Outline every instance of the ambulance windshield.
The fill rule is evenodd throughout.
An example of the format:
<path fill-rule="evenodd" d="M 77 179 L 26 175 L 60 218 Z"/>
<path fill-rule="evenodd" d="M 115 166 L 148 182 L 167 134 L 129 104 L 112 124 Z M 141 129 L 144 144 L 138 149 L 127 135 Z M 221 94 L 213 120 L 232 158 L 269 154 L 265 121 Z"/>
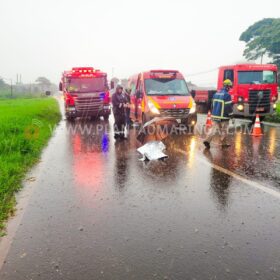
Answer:
<path fill-rule="evenodd" d="M 147 95 L 183 95 L 185 96 L 190 95 L 188 88 L 185 81 L 181 79 L 146 79 L 145 82 L 145 87 Z"/>

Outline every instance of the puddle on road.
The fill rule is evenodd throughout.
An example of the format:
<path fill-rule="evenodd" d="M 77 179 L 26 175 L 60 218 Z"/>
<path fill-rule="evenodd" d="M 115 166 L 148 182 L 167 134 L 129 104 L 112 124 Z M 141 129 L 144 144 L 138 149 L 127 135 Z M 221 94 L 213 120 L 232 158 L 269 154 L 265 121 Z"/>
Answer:
<path fill-rule="evenodd" d="M 160 178 L 176 178 L 176 165 L 179 163 L 177 149 L 183 150 L 187 155 L 185 159 L 188 170 L 194 168 L 194 164 L 197 156 L 202 156 L 214 164 L 222 167 L 250 179 L 268 183 L 274 187 L 280 188 L 280 182 L 279 145 L 278 141 L 279 133 L 279 128 L 271 127 L 266 127 L 264 137 L 254 137 L 238 132 L 231 137 L 232 146 L 227 149 L 223 149 L 214 143 L 209 153 L 203 153 L 204 148 L 200 137 L 189 135 L 180 135 L 170 136 L 164 140 L 169 158 L 163 161 L 147 163 L 141 163 L 147 176 L 152 176 Z M 123 178 L 127 172 L 126 169 L 131 165 L 131 161 L 137 161 L 139 157 L 136 150 L 141 144 L 137 142 L 136 138 L 138 131 L 135 127 L 131 129 L 127 140 L 123 142 L 116 142 L 113 138 L 112 123 L 100 121 L 96 122 L 77 122 L 67 125 L 68 135 L 71 146 L 73 157 L 73 169 L 78 184 L 85 184 L 102 177 L 105 168 L 114 168 L 115 170 L 116 181 L 122 184 Z M 120 173 L 120 180 L 116 175 Z M 93 176 L 92 170 L 95 171 Z"/>

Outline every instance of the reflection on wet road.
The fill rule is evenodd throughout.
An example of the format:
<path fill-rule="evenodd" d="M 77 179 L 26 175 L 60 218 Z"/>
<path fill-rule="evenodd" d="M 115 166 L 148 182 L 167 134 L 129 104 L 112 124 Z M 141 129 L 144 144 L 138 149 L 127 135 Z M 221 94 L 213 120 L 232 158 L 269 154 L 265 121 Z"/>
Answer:
<path fill-rule="evenodd" d="M 216 143 L 209 152 L 204 151 L 200 135 L 175 135 L 166 139 L 168 159 L 164 161 L 140 162 L 136 149 L 139 145 L 136 140 L 137 129 L 131 129 L 128 140 L 116 143 L 112 134 L 112 124 L 103 121 L 68 124 L 63 121 L 58 128 L 34 175 L 37 179 L 34 192 L 0 275 L 1 280 L 24 279 L 184 279 L 279 279 L 280 261 L 280 217 L 280 199 L 276 196 L 280 191 L 280 163 L 279 156 L 280 128 L 265 127 L 265 136 L 261 138 L 254 138 L 240 131 L 232 136 L 233 145 L 228 149 L 223 149 Z M 266 192 L 254 187 L 254 184 L 271 190 Z"/>

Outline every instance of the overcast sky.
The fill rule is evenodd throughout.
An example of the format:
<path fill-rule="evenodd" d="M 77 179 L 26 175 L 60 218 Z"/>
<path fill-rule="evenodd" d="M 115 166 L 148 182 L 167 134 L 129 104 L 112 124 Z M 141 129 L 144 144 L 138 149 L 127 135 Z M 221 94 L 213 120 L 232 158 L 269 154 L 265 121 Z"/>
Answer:
<path fill-rule="evenodd" d="M 39 76 L 45 76 L 58 84 L 61 72 L 74 66 L 92 66 L 100 69 L 121 78 L 125 78 L 142 70 L 164 68 L 178 69 L 186 75 L 186 80 L 190 80 L 201 86 L 216 85 L 216 71 L 200 75 L 190 75 L 214 69 L 220 65 L 239 62 L 243 60 L 242 54 L 245 44 L 239 41 L 239 36 L 251 24 L 266 17 L 280 17 L 280 0 L 255 1 L 247 0 L 224 1 L 218 0 L 205 1 L 199 0 L 144 0 L 140 1 L 128 0 L 17 0 L 0 0 L 0 24 L 1 28 L 0 59 L 0 76 L 16 79 L 16 74 L 21 72 L 23 81 L 27 83 L 33 81 Z"/>

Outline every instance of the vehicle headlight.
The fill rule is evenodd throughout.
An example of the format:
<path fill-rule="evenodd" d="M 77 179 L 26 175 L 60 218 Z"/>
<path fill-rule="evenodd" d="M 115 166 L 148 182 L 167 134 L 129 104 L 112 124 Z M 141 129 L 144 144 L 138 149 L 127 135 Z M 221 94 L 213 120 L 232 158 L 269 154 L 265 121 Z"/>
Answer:
<path fill-rule="evenodd" d="M 273 105 L 273 106 L 274 111 L 277 107 L 277 104 L 275 102 Z"/>
<path fill-rule="evenodd" d="M 240 103 L 237 107 L 237 108 L 239 111 L 243 111 L 244 110 L 244 106 L 241 104 Z"/>
<path fill-rule="evenodd" d="M 150 110 L 151 113 L 154 114 L 160 114 L 160 112 L 151 101 L 148 101 L 148 106 Z"/>
<path fill-rule="evenodd" d="M 194 101 L 193 103 L 189 113 L 192 114 L 196 112 L 196 104 Z"/>

